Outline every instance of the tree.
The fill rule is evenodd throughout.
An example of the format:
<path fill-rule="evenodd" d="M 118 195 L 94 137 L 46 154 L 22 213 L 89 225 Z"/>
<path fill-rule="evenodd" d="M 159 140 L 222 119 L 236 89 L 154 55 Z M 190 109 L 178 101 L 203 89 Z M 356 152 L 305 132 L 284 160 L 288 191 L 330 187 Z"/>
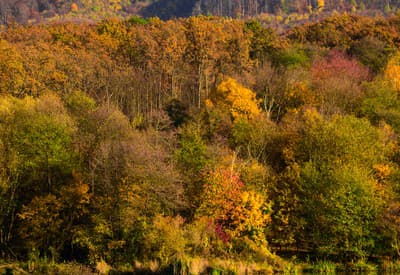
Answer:
<path fill-rule="evenodd" d="M 271 121 L 263 115 L 259 115 L 257 119 L 249 120 L 240 119 L 233 125 L 232 132 L 231 142 L 237 152 L 246 159 L 255 159 L 263 163 L 271 163 L 275 162 L 273 150 L 273 144 L 278 135 L 277 131 L 277 126 Z"/>
<path fill-rule="evenodd" d="M 52 95 L 48 95 L 36 100 L 28 97 L 22 100 L 18 100 L 14 101 L 15 106 L 14 129 L 12 139 L 12 145 L 18 153 L 20 162 L 18 168 L 20 175 L 30 175 L 30 181 L 35 182 L 40 186 L 25 186 L 28 188 L 38 188 L 43 193 L 47 193 L 52 191 L 53 185 L 58 183 L 60 178 L 71 173 L 74 166 L 74 153 L 72 150 L 72 137 L 76 129 L 74 123 L 68 115 L 65 110 L 60 99 L 56 96 Z"/>
<path fill-rule="evenodd" d="M 183 258 L 186 241 L 183 228 L 184 219 L 180 216 L 174 217 L 170 217 L 156 216 L 151 227 L 146 234 L 144 238 L 144 252 L 142 256 L 145 259 L 152 260 L 156 259 L 159 263 L 161 268 L 166 267 L 172 263 L 177 263 Z"/>
<path fill-rule="evenodd" d="M 203 188 L 202 202 L 198 210 L 197 215 L 210 217 L 215 220 L 216 227 L 215 229 L 220 238 L 229 246 L 239 245 L 241 238 L 247 237 L 262 246 L 266 246 L 266 242 L 264 234 L 265 227 L 270 220 L 269 212 L 270 206 L 263 196 L 253 191 L 247 191 L 243 182 L 240 181 L 239 176 L 231 167 L 231 170 L 222 168 L 211 172 Z"/>
<path fill-rule="evenodd" d="M 19 232 L 27 242 L 25 248 L 35 247 L 48 252 L 49 246 L 59 251 L 65 240 L 64 238 L 58 239 L 63 218 L 60 213 L 63 203 L 58 200 L 56 195 L 64 185 L 72 179 L 72 170 L 76 167 L 72 139 L 76 127 L 66 112 L 61 101 L 57 96 L 49 94 L 36 99 L 29 97 L 22 99 L 7 97 L 0 98 L 1 113 L 0 134 L 0 140 L 2 155 L 1 161 L 2 165 L 1 176 L 3 184 L 1 190 L 0 207 L 2 211 L 1 222 L 1 245 L 7 245 L 16 235 L 15 228 L 19 228 L 23 223 L 27 227 Z M 22 219 L 17 220 L 17 215 Z"/>
<path fill-rule="evenodd" d="M 89 212 L 88 208 L 90 200 L 89 187 L 86 183 L 85 185 L 75 174 L 75 178 L 70 182 L 70 185 L 65 185 L 55 192 L 56 195 L 51 194 L 44 196 L 36 196 L 27 204 L 22 206 L 18 216 L 21 221 L 18 230 L 19 236 L 25 241 L 24 246 L 31 250 L 37 250 L 43 255 L 51 255 L 52 259 L 57 259 L 63 251 L 69 251 L 71 253 L 79 231 L 83 229 Z M 63 255 L 68 257 L 71 255 Z"/>
<path fill-rule="evenodd" d="M 386 68 L 384 72 L 384 78 L 396 91 L 400 91 L 400 77 L 399 79 L 400 73 L 400 55 L 399 53 L 395 53 L 389 60 L 386 66 Z"/>
<path fill-rule="evenodd" d="M 245 26 L 246 30 L 251 32 L 252 36 L 250 42 L 251 42 L 250 47 L 249 55 L 253 60 L 257 60 L 261 63 L 265 61 L 269 57 L 274 55 L 278 49 L 282 47 L 283 41 L 280 41 L 278 36 L 272 29 L 263 27 L 259 21 L 254 20 L 247 22 Z"/>
<path fill-rule="evenodd" d="M 175 127 L 178 127 L 187 121 L 189 118 L 187 107 L 182 102 L 177 99 L 173 99 L 168 102 L 164 108 L 173 123 Z"/>
<path fill-rule="evenodd" d="M 340 251 L 344 257 L 355 258 L 365 257 L 370 252 L 374 242 L 373 233 L 377 219 L 382 212 L 384 199 L 379 189 L 388 187 L 377 185 L 377 179 L 370 172 L 376 164 L 387 163 L 387 158 L 389 151 L 391 139 L 383 130 L 374 128 L 367 120 L 348 116 L 335 116 L 330 120 L 326 120 L 314 111 L 306 111 L 303 132 L 295 150 L 295 161 L 292 165 L 298 167 L 294 179 L 294 186 L 298 185 L 297 189 L 291 189 L 298 194 L 300 203 L 297 212 L 297 218 L 304 226 L 302 231 L 298 232 L 297 240 L 302 240 L 302 245 L 324 255 L 328 255 L 335 251 Z"/>
<path fill-rule="evenodd" d="M 319 110 L 323 113 L 328 115 L 337 114 L 351 114 L 358 105 L 360 103 L 363 92 L 360 85 L 369 79 L 369 70 L 358 63 L 358 61 L 349 57 L 342 53 L 336 51 L 332 51 L 323 59 L 318 59 L 313 62 L 311 69 L 312 82 L 315 90 L 315 96 Z"/>
<path fill-rule="evenodd" d="M 23 66 L 22 59 L 19 55 L 16 49 L 6 41 L 0 38 L 0 77 L 1 81 L 0 86 L 0 93 L 5 94 L 11 94 L 20 95 L 24 83 L 25 71 Z"/>
<path fill-rule="evenodd" d="M 254 119 L 261 112 L 258 106 L 258 101 L 254 92 L 249 89 L 242 86 L 235 80 L 231 78 L 228 78 L 219 84 L 217 90 L 215 103 L 216 102 L 217 107 L 220 103 L 222 108 L 227 108 L 230 112 L 234 120 L 245 119 Z"/>
<path fill-rule="evenodd" d="M 323 11 L 323 10 L 325 6 L 325 4 L 324 0 L 317 0 L 317 11 L 319 12 Z"/>
<path fill-rule="evenodd" d="M 385 81 L 376 81 L 365 87 L 366 93 L 361 104 L 359 108 L 359 114 L 366 117 L 370 120 L 372 124 L 377 125 L 383 122 L 388 124 L 398 133 L 400 130 L 400 102 L 398 98 L 398 92 L 390 85 Z"/>
<path fill-rule="evenodd" d="M 114 107 L 105 105 L 93 107 L 90 100 L 83 98 L 77 94 L 67 99 L 71 111 L 76 110 L 79 117 L 79 127 L 80 132 L 78 149 L 84 178 L 90 184 L 91 202 L 91 217 L 89 226 L 79 232 L 76 243 L 81 247 L 88 250 L 89 260 L 94 263 L 103 258 L 109 263 L 123 262 L 133 255 L 138 258 L 143 251 L 143 237 L 146 232 L 145 224 L 150 224 L 155 216 L 159 214 L 172 215 L 182 212 L 186 207 L 186 202 L 180 177 L 171 159 L 172 153 L 166 145 L 176 142 L 167 138 L 167 133 L 160 132 L 150 129 L 142 132 L 133 128 L 126 116 Z M 81 108 L 76 108 L 75 104 L 87 107 Z"/>
<path fill-rule="evenodd" d="M 387 61 L 391 54 L 392 49 L 384 42 L 377 38 L 372 36 L 368 36 L 354 42 L 349 50 L 350 54 L 356 56 L 359 61 L 373 71 L 373 72 L 378 73 L 385 68 Z"/>

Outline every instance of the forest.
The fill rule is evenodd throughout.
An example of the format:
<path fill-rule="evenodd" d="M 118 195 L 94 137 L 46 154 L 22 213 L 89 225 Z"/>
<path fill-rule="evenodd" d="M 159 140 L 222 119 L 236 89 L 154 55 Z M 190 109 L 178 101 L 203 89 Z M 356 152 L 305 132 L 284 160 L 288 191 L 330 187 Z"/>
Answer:
<path fill-rule="evenodd" d="M 79 22 L 83 21 L 96 22 L 113 16 L 125 19 L 132 15 L 141 16 L 145 18 L 158 17 L 163 20 L 184 17 L 188 17 L 192 15 L 223 16 L 242 19 L 248 19 L 256 17 L 264 21 L 276 21 L 299 22 L 316 21 L 326 17 L 335 12 L 348 12 L 371 16 L 382 15 L 393 15 L 399 11 L 400 3 L 396 0 L 270 0 L 0 0 L 0 24 L 8 25 L 16 22 L 20 24 L 34 24 L 51 21 L 58 21 Z"/>
<path fill-rule="evenodd" d="M 53 23 L 31 26 L 9 25 L 0 34 L 0 272 L 20 274 L 29 272 L 37 274 L 147 273 L 186 274 L 297 274 L 303 270 L 318 272 L 339 270 L 400 272 L 400 51 L 400 15 L 386 18 L 336 14 L 322 21 L 294 27 L 281 34 L 255 20 L 245 20 L 208 16 L 200 16 L 164 21 L 157 18 L 107 19 L 97 23 Z"/>

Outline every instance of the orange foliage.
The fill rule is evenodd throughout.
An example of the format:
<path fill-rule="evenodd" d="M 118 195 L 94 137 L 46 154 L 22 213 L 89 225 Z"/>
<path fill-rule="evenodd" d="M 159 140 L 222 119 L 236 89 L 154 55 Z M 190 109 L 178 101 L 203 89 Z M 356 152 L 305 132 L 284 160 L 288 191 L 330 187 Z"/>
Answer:
<path fill-rule="evenodd" d="M 210 173 L 208 180 L 204 187 L 204 192 L 201 205 L 198 212 L 199 216 L 207 216 L 215 219 L 217 225 L 216 229 L 219 236 L 227 242 L 232 239 L 235 240 L 240 237 L 247 236 L 257 242 L 264 243 L 265 239 L 263 235 L 263 231 L 266 225 L 270 221 L 269 210 L 269 206 L 263 196 L 252 191 L 245 190 L 244 184 L 240 179 L 238 173 L 232 170 L 221 168 Z"/>
<path fill-rule="evenodd" d="M 74 2 L 71 4 L 71 11 L 78 11 L 78 9 L 79 9 L 77 4 Z"/>

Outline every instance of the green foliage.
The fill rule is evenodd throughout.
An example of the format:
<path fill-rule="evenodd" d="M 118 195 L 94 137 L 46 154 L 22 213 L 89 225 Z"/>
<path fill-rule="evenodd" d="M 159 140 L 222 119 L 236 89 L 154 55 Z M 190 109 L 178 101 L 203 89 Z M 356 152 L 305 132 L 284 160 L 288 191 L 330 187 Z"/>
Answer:
<path fill-rule="evenodd" d="M 262 62 L 265 60 L 264 59 L 272 57 L 281 46 L 282 48 L 281 42 L 277 34 L 272 29 L 263 27 L 259 21 L 253 20 L 245 23 L 246 30 L 250 31 L 252 35 L 250 47 L 250 57 L 253 59 L 258 60 Z"/>
<path fill-rule="evenodd" d="M 365 262 L 364 260 L 359 260 L 359 261 L 350 264 L 345 268 L 347 269 L 356 272 L 366 272 L 374 274 L 376 271 L 377 273 L 377 266 L 373 264 Z"/>
<path fill-rule="evenodd" d="M 184 232 L 182 227 L 183 223 L 182 217 L 167 217 L 157 216 L 155 219 L 151 228 L 146 234 L 144 238 L 144 252 L 148 260 L 156 259 L 159 263 L 161 268 L 180 261 L 184 254 L 185 242 Z"/>
<path fill-rule="evenodd" d="M 350 162 L 355 161 L 366 166 L 370 166 L 375 163 L 380 161 L 386 156 L 383 154 L 376 154 L 379 152 L 385 152 L 384 142 L 384 133 L 372 127 L 366 119 L 358 119 L 352 116 L 347 116 L 342 118 L 338 117 L 333 120 L 331 126 L 330 125 L 326 136 L 330 141 L 334 141 L 330 135 L 336 136 L 338 138 L 335 142 L 335 147 L 329 150 L 333 155 L 339 157 L 345 162 L 349 161 Z"/>
<path fill-rule="evenodd" d="M 349 51 L 351 54 L 356 56 L 360 62 L 369 68 L 376 73 L 381 71 L 385 67 L 389 57 L 392 51 L 392 49 L 388 47 L 385 43 L 380 40 L 376 38 L 371 36 L 367 36 L 353 43 Z"/>
<path fill-rule="evenodd" d="M 35 100 L 29 97 L 21 100 L 9 98 L 2 98 L 1 102 L 3 110 L 3 125 L 1 125 L 3 141 L 4 146 L 7 146 L 9 152 L 15 152 L 16 156 L 15 171 L 17 177 L 23 177 L 29 174 L 32 181 L 39 180 L 43 182 L 47 182 L 47 188 L 42 187 L 40 190 L 44 190 L 51 191 L 53 181 L 57 181 L 58 177 L 69 174 L 74 166 L 74 155 L 72 151 L 72 136 L 75 130 L 74 123 L 67 114 L 59 98 L 53 95 L 48 95 Z M 8 125 L 4 125 L 4 123 L 13 121 L 13 129 Z"/>
<path fill-rule="evenodd" d="M 283 50 L 276 55 L 273 60 L 278 65 L 282 65 L 288 68 L 303 67 L 309 65 L 310 60 L 309 58 L 304 51 L 304 50 L 293 47 L 291 47 Z"/>
<path fill-rule="evenodd" d="M 267 163 L 271 161 L 271 154 L 273 150 L 271 148 L 277 135 L 277 129 L 275 124 L 265 117 L 259 116 L 258 118 L 250 121 L 244 120 L 239 120 L 233 125 L 232 132 L 232 137 L 231 139 L 235 149 L 238 151 L 246 158 L 253 158 L 258 160 L 263 163 Z"/>
<path fill-rule="evenodd" d="M 177 160 L 182 169 L 193 173 L 199 173 L 206 165 L 208 161 L 207 147 L 202 139 L 200 134 L 199 129 L 195 124 L 187 124 L 186 128 L 182 129 L 182 134 L 180 140 L 180 147 L 176 153 Z"/>
<path fill-rule="evenodd" d="M 72 114 L 78 116 L 82 116 L 86 114 L 91 111 L 93 111 L 96 105 L 94 100 L 84 93 L 80 91 L 75 91 L 70 94 L 66 95 L 65 102 L 66 102 L 66 106 L 71 113 Z"/>
<path fill-rule="evenodd" d="M 145 25 L 149 23 L 148 20 L 139 16 L 133 16 L 131 17 L 127 20 L 129 24 L 134 25 L 136 24 L 141 25 Z"/>
<path fill-rule="evenodd" d="M 301 178 L 300 183 L 304 191 L 302 195 L 304 202 L 303 206 L 307 211 L 307 226 L 308 230 L 314 230 L 307 234 L 317 248 L 317 252 L 323 255 L 331 254 L 334 251 L 340 251 L 343 258 L 360 257 L 364 257 L 366 250 L 370 249 L 373 245 L 373 241 L 370 236 L 374 221 L 378 213 L 381 203 L 379 198 L 374 198 L 374 192 L 371 181 L 365 175 L 367 171 L 361 171 L 351 168 L 336 169 L 335 174 L 331 175 L 324 170 L 320 172 L 318 170 L 323 168 L 314 168 L 312 164 L 307 163 L 301 172 Z M 315 190 L 320 190 L 320 194 L 315 194 Z"/>
<path fill-rule="evenodd" d="M 400 131 L 400 126 L 399 122 L 400 114 L 400 102 L 398 98 L 398 92 L 394 90 L 390 87 L 381 82 L 376 82 L 366 87 L 367 91 L 360 108 L 360 112 L 362 116 L 368 117 L 373 124 L 377 125 L 382 121 L 388 124 L 396 130 L 397 132 Z"/>
<path fill-rule="evenodd" d="M 382 210 L 383 198 L 379 194 L 375 179 L 371 177 L 370 170 L 374 164 L 385 162 L 383 152 L 385 152 L 385 133 L 372 127 L 365 119 L 359 119 L 350 116 L 344 117 L 335 117 L 330 121 L 326 121 L 321 117 L 313 113 L 309 113 L 305 122 L 305 131 L 298 148 L 298 155 L 296 159 L 300 164 L 299 178 L 300 192 L 300 198 L 303 203 L 300 213 L 304 217 L 306 238 L 312 242 L 318 252 L 326 255 L 339 250 L 343 257 L 364 257 L 366 252 L 373 246 L 372 232 L 376 218 Z"/>
<path fill-rule="evenodd" d="M 313 264 L 312 269 L 313 272 L 319 274 L 336 274 L 336 268 L 337 268 L 335 263 L 327 261 L 317 261 L 317 262 Z"/>

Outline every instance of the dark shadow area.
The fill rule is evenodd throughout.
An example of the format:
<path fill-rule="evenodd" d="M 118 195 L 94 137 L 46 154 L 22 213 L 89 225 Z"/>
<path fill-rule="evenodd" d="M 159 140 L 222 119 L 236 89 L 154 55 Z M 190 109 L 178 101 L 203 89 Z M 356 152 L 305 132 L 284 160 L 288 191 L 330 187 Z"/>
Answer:
<path fill-rule="evenodd" d="M 160 0 L 150 5 L 143 11 L 141 15 L 145 17 L 154 17 L 156 16 L 163 20 L 166 20 L 177 17 L 187 17 L 192 15 L 193 8 L 197 0 Z"/>

